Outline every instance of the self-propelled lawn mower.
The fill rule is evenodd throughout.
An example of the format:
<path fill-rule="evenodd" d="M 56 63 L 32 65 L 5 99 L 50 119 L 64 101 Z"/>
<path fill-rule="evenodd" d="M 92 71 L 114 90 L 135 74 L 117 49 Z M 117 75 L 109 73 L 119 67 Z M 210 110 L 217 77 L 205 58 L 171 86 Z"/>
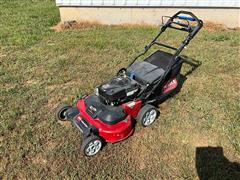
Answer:
<path fill-rule="evenodd" d="M 90 95 L 86 95 L 77 100 L 76 107 L 65 105 L 60 105 L 57 109 L 56 114 L 56 118 L 61 121 L 70 120 L 83 134 L 83 140 L 81 149 L 85 155 L 90 156 L 97 154 L 102 147 L 104 142 L 109 142 L 114 143 L 128 138 L 133 132 L 135 121 L 144 127 L 150 126 L 157 118 L 160 112 L 152 105 L 176 90 L 179 85 L 179 76 L 183 61 L 179 55 L 181 52 L 189 43 L 203 26 L 202 20 L 198 19 L 193 13 L 185 11 L 179 11 L 168 19 L 161 27 L 160 31 L 150 44 L 145 47 L 145 51 L 139 55 L 125 68 L 120 69 L 116 76 L 97 87 L 94 94 Z M 179 47 L 177 48 L 171 46 L 157 41 L 161 34 L 168 28 L 172 28 L 178 30 L 187 32 L 187 35 Z M 175 51 L 173 54 L 160 50 L 158 50 L 142 61 L 138 59 L 145 54 L 154 45 L 161 46 Z"/>

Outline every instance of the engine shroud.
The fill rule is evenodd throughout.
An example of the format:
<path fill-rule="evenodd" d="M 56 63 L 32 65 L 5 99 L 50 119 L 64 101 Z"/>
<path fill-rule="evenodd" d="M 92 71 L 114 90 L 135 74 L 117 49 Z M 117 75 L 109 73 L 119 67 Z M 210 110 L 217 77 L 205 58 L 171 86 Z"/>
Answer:
<path fill-rule="evenodd" d="M 139 84 L 134 80 L 133 80 L 126 76 L 115 76 L 110 80 L 104 83 L 97 87 L 96 92 L 97 90 L 96 94 L 100 96 L 106 103 L 118 103 L 123 101 L 132 99 L 138 92 L 140 88 Z"/>

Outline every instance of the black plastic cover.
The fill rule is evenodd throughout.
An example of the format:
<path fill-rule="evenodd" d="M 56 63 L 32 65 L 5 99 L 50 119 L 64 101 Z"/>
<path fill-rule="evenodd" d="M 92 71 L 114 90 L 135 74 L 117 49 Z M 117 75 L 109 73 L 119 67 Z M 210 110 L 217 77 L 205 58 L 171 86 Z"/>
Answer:
<path fill-rule="evenodd" d="M 128 97 L 132 97 L 138 92 L 139 88 L 139 86 L 137 82 L 127 77 L 119 76 L 115 76 L 110 80 L 97 87 L 98 91 L 98 93 L 100 96 L 101 97 L 108 102 L 112 102 L 127 98 Z"/>
<path fill-rule="evenodd" d="M 159 50 L 157 50 L 157 51 L 144 60 L 145 61 L 150 63 L 160 68 L 161 68 L 166 71 L 170 68 L 171 68 L 171 70 L 166 80 L 168 80 L 168 78 L 171 78 L 177 75 L 180 71 L 182 66 L 183 60 L 178 56 L 177 58 L 172 54 Z"/>
<path fill-rule="evenodd" d="M 115 124 L 125 119 L 127 115 L 123 109 L 119 106 L 116 106 L 106 105 L 103 103 L 101 101 L 99 97 L 95 95 L 91 95 L 85 99 L 85 104 L 87 108 L 86 111 L 90 116 L 94 119 L 98 118 L 103 122 L 110 125 Z"/>

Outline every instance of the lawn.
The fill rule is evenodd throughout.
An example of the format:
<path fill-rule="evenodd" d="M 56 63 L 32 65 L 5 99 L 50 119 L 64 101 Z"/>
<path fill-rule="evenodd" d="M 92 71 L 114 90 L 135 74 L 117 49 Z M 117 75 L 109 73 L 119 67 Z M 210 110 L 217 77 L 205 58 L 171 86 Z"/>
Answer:
<path fill-rule="evenodd" d="M 157 121 L 149 128 L 136 127 L 134 135 L 122 142 L 114 144 L 107 144 L 99 154 L 91 158 L 84 157 L 80 151 L 82 137 L 79 131 L 68 123 L 59 123 L 54 120 L 54 110 L 57 105 L 62 102 L 73 104 L 77 96 L 92 92 L 95 86 L 114 75 L 118 69 L 127 65 L 136 54 L 142 51 L 144 47 L 158 31 L 158 27 L 137 27 L 99 26 L 90 28 L 66 30 L 55 32 L 49 28 L 60 22 L 58 9 L 53 0 L 22 0 L 14 1 L 0 0 L 0 178 L 8 179 L 63 178 L 89 179 L 93 178 L 106 179 L 195 179 L 209 175 L 216 179 L 220 177 L 228 179 L 233 179 L 240 175 L 239 165 L 240 161 L 240 60 L 239 53 L 240 31 L 220 28 L 214 29 L 203 29 L 182 54 L 201 63 L 191 74 L 187 75 L 181 91 L 175 96 L 162 103 L 159 107 L 161 114 Z M 173 44 L 181 39 L 182 35 L 170 30 L 164 38 L 167 42 Z M 192 68 L 185 63 L 181 74 L 185 74 Z M 174 34 L 178 37 L 171 39 Z"/>

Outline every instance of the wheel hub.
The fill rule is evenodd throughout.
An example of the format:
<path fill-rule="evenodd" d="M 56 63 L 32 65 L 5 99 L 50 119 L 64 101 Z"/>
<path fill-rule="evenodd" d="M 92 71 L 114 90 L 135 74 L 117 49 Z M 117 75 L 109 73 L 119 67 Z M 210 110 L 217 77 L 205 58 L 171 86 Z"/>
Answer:
<path fill-rule="evenodd" d="M 97 153 L 101 148 L 102 144 L 101 141 L 97 140 L 90 142 L 86 150 L 86 154 L 90 156 L 97 154 Z"/>
<path fill-rule="evenodd" d="M 147 126 L 153 123 L 156 117 L 157 113 L 154 109 L 152 110 L 151 111 L 146 113 L 144 118 L 143 123 L 146 127 Z"/>

